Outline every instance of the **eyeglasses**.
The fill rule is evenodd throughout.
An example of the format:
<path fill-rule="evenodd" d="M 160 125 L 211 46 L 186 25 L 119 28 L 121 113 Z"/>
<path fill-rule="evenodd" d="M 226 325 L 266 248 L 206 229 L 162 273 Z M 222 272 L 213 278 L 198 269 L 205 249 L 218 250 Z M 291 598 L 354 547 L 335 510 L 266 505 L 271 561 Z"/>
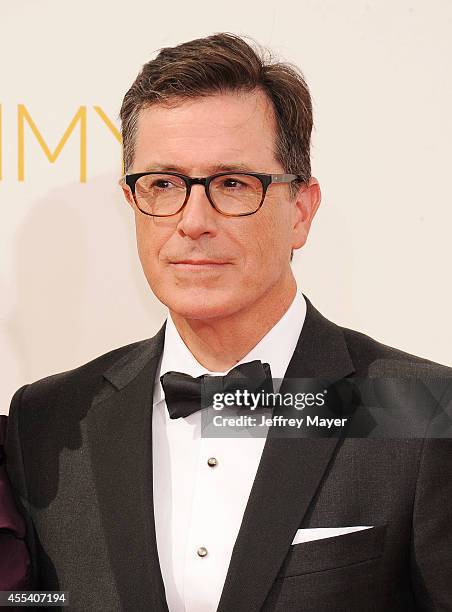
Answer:
<path fill-rule="evenodd" d="M 223 215 L 233 217 L 246 216 L 256 213 L 263 204 L 268 187 L 273 183 L 282 184 L 288 184 L 297 181 L 304 182 L 302 175 L 288 174 L 276 174 L 233 172 L 224 172 L 201 178 L 195 178 L 173 172 L 144 172 L 126 175 L 123 178 L 131 192 L 138 209 L 146 215 L 158 217 L 166 217 L 178 214 L 185 206 L 189 198 L 192 185 L 203 185 L 208 199 L 213 208 Z"/>

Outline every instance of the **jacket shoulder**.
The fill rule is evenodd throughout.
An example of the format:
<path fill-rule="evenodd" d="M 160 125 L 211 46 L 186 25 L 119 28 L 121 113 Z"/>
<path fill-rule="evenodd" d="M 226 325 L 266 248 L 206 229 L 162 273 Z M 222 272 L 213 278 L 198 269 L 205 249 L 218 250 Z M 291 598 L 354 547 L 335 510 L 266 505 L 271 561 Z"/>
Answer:
<path fill-rule="evenodd" d="M 359 375 L 380 376 L 412 376 L 441 377 L 452 378 L 452 367 L 447 366 L 382 343 L 361 332 L 347 328 L 342 327 L 347 346 L 356 369 Z"/>
<path fill-rule="evenodd" d="M 20 403 L 22 399 L 35 405 L 56 397 L 64 390 L 65 395 L 69 392 L 76 395 L 93 388 L 102 380 L 102 374 L 114 364 L 131 353 L 144 348 L 152 342 L 153 338 L 149 338 L 125 345 L 111 350 L 81 365 L 69 370 L 53 374 L 25 385 L 16 391 L 11 402 L 11 411 L 16 403 Z"/>

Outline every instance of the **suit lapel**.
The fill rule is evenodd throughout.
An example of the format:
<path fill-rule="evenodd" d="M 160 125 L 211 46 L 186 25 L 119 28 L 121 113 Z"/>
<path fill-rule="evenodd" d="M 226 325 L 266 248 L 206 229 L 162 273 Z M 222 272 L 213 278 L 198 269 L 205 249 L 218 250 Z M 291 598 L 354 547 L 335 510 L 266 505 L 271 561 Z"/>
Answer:
<path fill-rule="evenodd" d="M 272 436 L 270 430 L 236 541 L 217 612 L 259 612 L 289 549 L 294 536 L 316 492 L 339 441 L 339 437 L 320 439 L 277 438 Z M 324 318 L 305 297 L 307 305 L 306 319 L 295 351 L 290 362 L 280 392 L 284 393 L 286 378 L 327 378 L 332 382 L 340 379 L 354 371 L 341 328 Z"/>
<path fill-rule="evenodd" d="M 88 432 L 91 458 L 101 519 L 110 563 L 122 609 L 150 609 L 160 612 L 168 611 L 158 557 L 153 512 L 152 462 L 152 411 L 153 385 L 164 340 L 164 325 L 155 337 L 139 344 L 104 374 L 106 382 L 94 399 L 89 413 Z"/>

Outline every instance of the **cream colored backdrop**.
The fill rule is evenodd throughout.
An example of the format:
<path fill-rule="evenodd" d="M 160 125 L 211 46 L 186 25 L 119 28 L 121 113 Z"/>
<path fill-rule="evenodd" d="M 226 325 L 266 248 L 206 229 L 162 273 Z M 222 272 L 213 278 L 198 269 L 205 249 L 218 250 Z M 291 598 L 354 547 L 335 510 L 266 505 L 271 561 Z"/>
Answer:
<path fill-rule="evenodd" d="M 159 48 L 220 31 L 248 34 L 302 68 L 312 90 L 316 127 L 313 139 L 313 172 L 323 187 L 323 201 L 305 250 L 297 252 L 292 266 L 304 291 L 324 314 L 338 323 L 363 331 L 383 342 L 452 366 L 451 288 L 452 162 L 452 89 L 450 67 L 452 52 L 452 2 L 448 0 L 347 0 L 299 0 L 285 3 L 249 1 L 156 3 L 140 0 L 118 3 L 104 1 L 2 0 L 0 7 L 0 119 L 1 293 L 0 334 L 2 379 L 0 413 L 8 413 L 10 397 L 20 385 L 81 364 L 113 348 L 153 335 L 165 318 L 165 310 L 149 291 L 136 254 L 132 211 L 123 203 L 117 183 L 121 170 L 118 114 L 122 98 L 141 66 Z"/>

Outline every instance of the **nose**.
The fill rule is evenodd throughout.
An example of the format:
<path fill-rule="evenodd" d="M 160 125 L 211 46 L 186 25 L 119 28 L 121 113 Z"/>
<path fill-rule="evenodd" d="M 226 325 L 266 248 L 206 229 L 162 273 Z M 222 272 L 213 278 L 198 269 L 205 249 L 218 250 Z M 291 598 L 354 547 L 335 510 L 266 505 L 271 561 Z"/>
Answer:
<path fill-rule="evenodd" d="M 218 214 L 212 206 L 208 199 L 203 185 L 192 185 L 190 195 L 183 210 L 181 212 L 181 216 L 177 226 L 178 231 L 182 234 L 188 236 L 193 239 L 197 239 L 204 234 L 210 234 L 215 235 L 217 232 L 217 218 Z"/>

